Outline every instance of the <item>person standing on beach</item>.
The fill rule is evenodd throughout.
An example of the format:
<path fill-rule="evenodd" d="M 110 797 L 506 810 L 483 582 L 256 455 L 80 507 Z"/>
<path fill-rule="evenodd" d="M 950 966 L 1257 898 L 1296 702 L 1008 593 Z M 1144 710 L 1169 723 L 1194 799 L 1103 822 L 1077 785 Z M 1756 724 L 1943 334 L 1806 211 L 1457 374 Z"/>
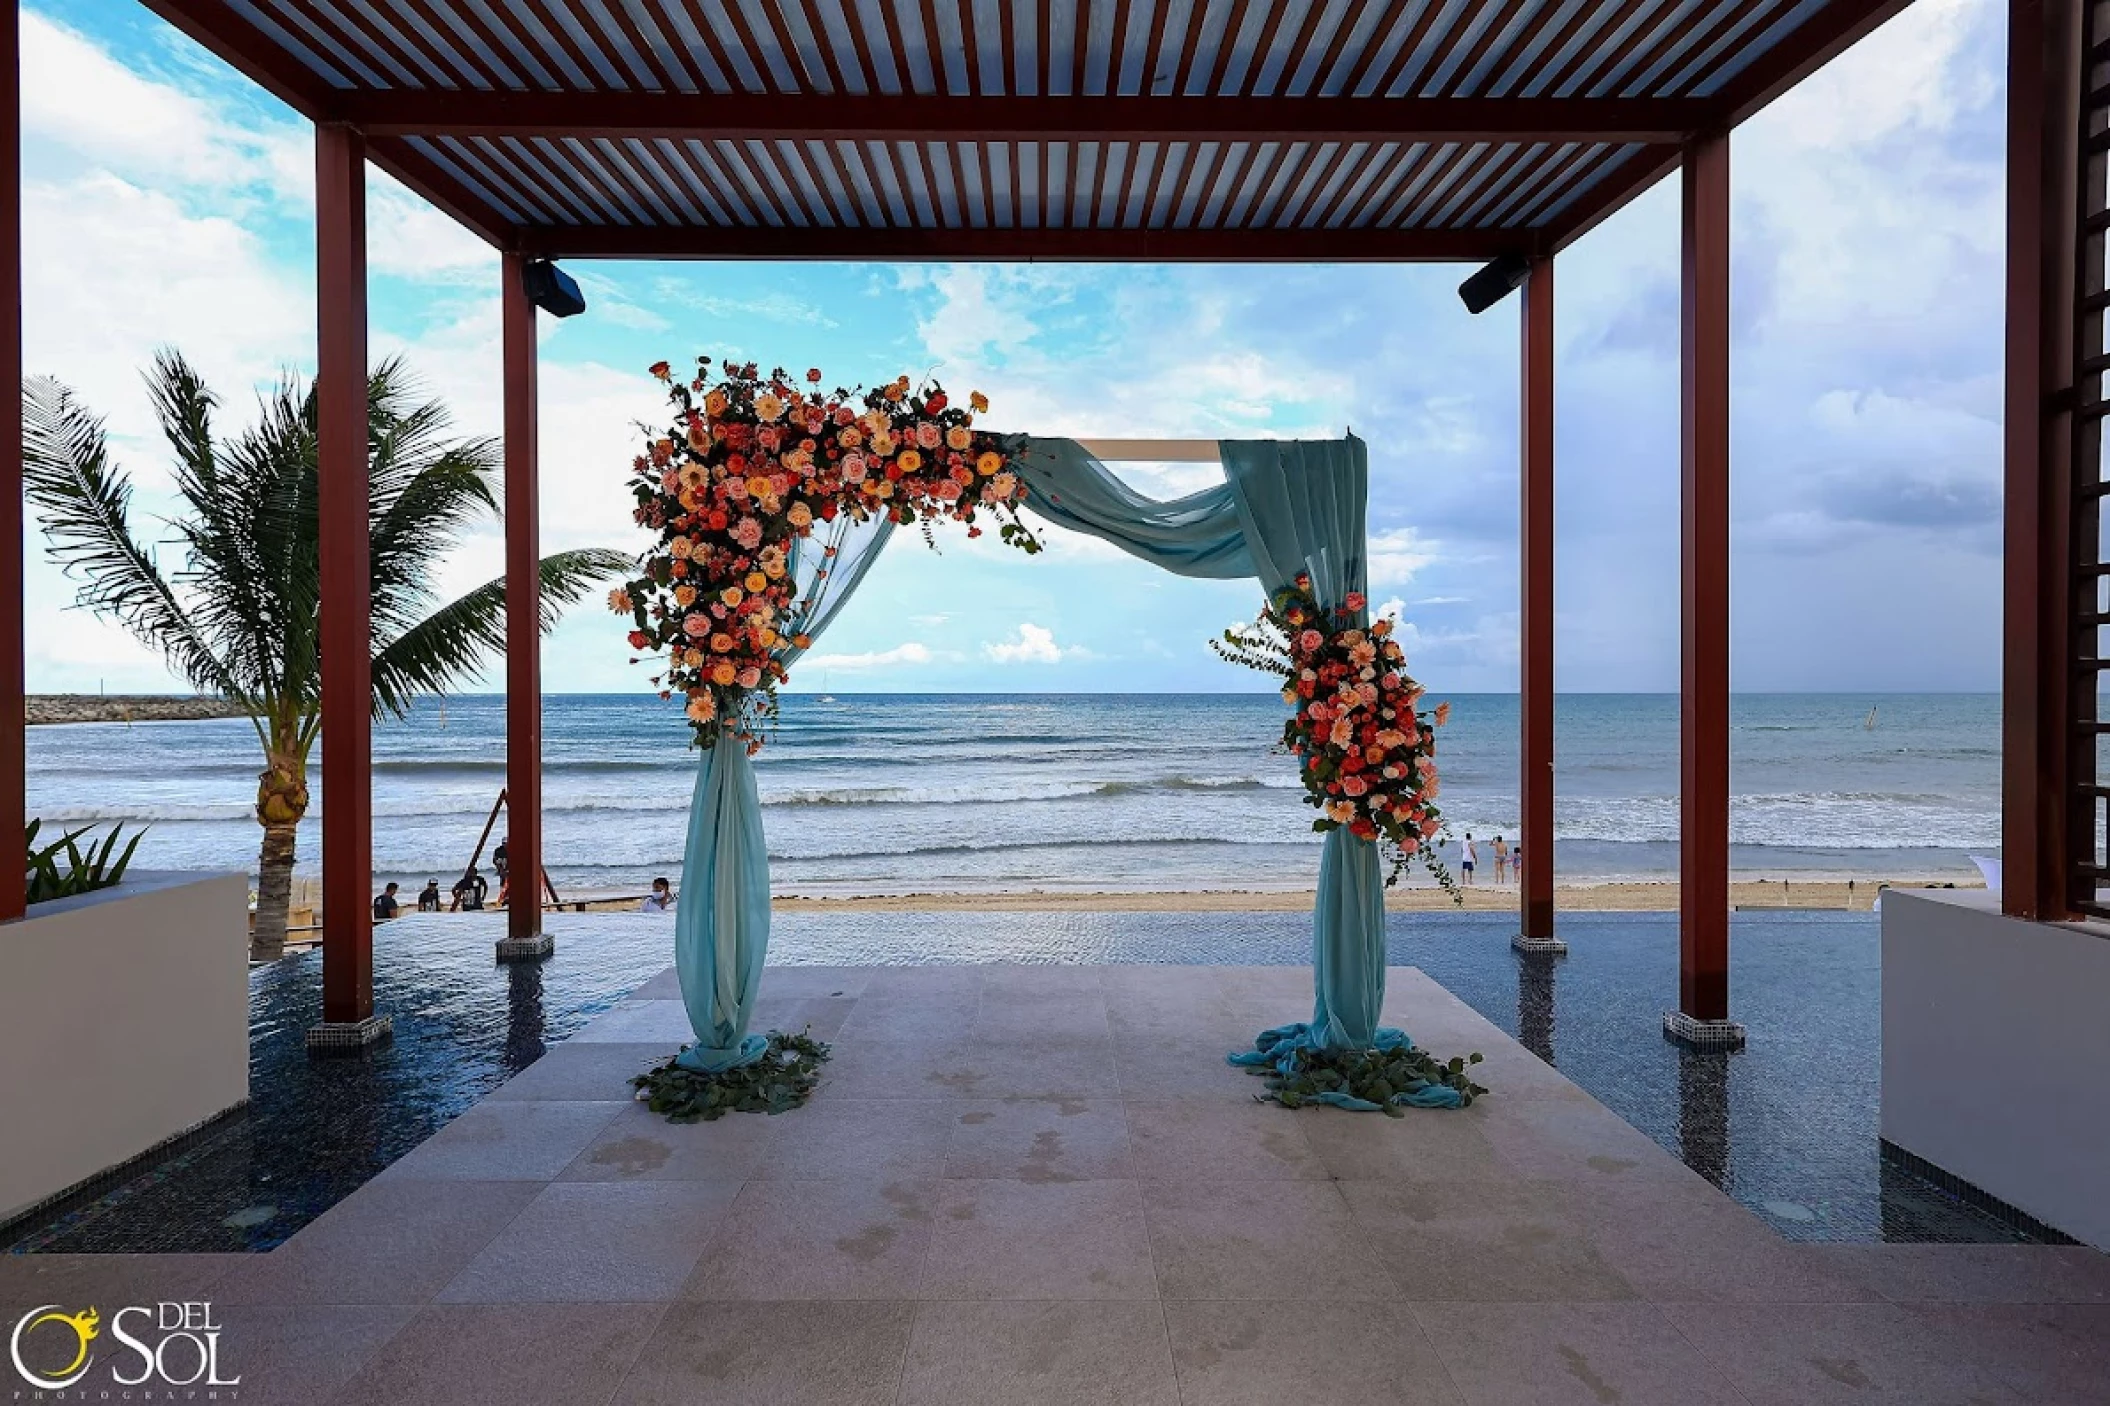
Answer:
<path fill-rule="evenodd" d="M 492 854 L 492 860 L 502 891 L 508 875 L 508 855 L 506 837 L 502 835 Z"/>
<path fill-rule="evenodd" d="M 472 865 L 452 889 L 453 903 L 450 911 L 481 911 L 484 907 L 484 900 L 488 890 L 488 883 Z"/>
<path fill-rule="evenodd" d="M 674 910 L 675 896 L 669 880 L 665 877 L 658 877 L 653 880 L 651 892 L 642 900 L 640 911 L 647 913 L 666 913 Z"/>
<path fill-rule="evenodd" d="M 372 907 L 373 919 L 378 922 L 394 919 L 399 913 L 399 905 L 396 896 L 399 886 L 396 882 L 389 882 L 382 893 L 373 900 Z"/>
<path fill-rule="evenodd" d="M 418 896 L 417 908 L 418 912 L 440 912 L 442 907 L 442 896 L 436 878 L 432 878 Z"/>
<path fill-rule="evenodd" d="M 1495 880 L 1498 886 L 1506 884 L 1508 880 L 1508 870 L 1510 851 L 1502 836 L 1498 834 L 1493 841 L 1493 848 L 1495 871 Z"/>
<path fill-rule="evenodd" d="M 1467 832 L 1464 837 L 1461 860 L 1461 870 L 1463 877 L 1463 883 L 1469 886 L 1473 885 L 1477 854 L 1477 850 L 1471 832 Z"/>

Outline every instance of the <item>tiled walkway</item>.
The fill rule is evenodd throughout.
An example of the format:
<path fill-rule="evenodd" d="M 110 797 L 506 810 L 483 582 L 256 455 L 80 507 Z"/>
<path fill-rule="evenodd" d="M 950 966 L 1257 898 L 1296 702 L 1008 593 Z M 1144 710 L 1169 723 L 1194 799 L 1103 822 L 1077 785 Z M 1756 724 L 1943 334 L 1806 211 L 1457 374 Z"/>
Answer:
<path fill-rule="evenodd" d="M 1480 1049 L 1493 1095 L 1464 1112 L 1385 1117 L 1256 1105 L 1253 1080 L 1221 1061 L 1259 1029 L 1308 1012 L 1309 972 L 1286 967 L 772 968 L 757 1025 L 812 1026 L 837 1052 L 816 1101 L 791 1115 L 672 1127 L 628 1099 L 625 1079 L 688 1035 L 671 973 L 655 979 L 270 1255 L 7 1258 L 0 1262 L 0 1319 L 35 1307 L 210 1299 L 240 1403 L 606 1403 L 1224 1406 L 1283 1402 L 1537 1404 L 2087 1403 L 2110 1402 L 2110 1259 L 2087 1250 L 2013 1246 L 1791 1246 L 1414 969 L 1393 971 L 1387 1017 L 1442 1054 Z"/>

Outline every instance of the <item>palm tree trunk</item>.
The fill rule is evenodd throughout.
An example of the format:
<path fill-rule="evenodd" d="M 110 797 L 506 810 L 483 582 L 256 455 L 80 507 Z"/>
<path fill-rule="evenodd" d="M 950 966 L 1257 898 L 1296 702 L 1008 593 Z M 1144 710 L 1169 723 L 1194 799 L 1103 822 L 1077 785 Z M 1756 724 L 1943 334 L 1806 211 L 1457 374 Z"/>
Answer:
<path fill-rule="evenodd" d="M 284 752 L 271 756 L 267 769 L 260 773 L 256 812 L 264 833 L 259 862 L 258 901 L 250 947 L 251 961 L 274 961 L 284 954 L 298 824 L 308 805 L 304 758 Z"/>
<path fill-rule="evenodd" d="M 294 868 L 297 830 L 297 824 L 266 825 L 260 854 L 258 900 L 249 953 L 250 961 L 273 961 L 283 956 L 288 924 L 292 873 Z"/>

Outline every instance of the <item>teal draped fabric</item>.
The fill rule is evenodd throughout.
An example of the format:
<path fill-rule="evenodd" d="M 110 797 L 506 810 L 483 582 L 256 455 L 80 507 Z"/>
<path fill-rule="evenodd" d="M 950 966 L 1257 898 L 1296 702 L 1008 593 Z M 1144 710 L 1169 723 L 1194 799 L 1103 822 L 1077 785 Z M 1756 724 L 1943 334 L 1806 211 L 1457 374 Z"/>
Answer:
<path fill-rule="evenodd" d="M 747 1033 L 764 966 L 770 929 L 770 882 L 766 845 L 753 764 L 744 743 L 723 734 L 701 757 L 690 809 L 681 894 L 677 902 L 675 955 L 678 981 L 696 1041 L 677 1058 L 681 1065 L 700 1072 L 718 1072 L 752 1062 L 766 1052 L 766 1037 Z M 880 519 L 831 532 L 838 554 L 827 557 L 817 537 L 797 540 L 789 563 L 805 613 L 780 627 L 786 642 L 773 653 L 787 667 L 804 652 L 789 642 L 796 633 L 815 639 L 847 603 L 891 536 L 893 523 Z"/>
<path fill-rule="evenodd" d="M 1026 439 L 1020 471 L 1029 489 L 1028 504 L 1042 515 L 1179 574 L 1223 579 L 1255 576 L 1270 596 L 1306 572 L 1321 603 L 1339 607 L 1349 593 L 1367 590 L 1367 449 L 1353 435 L 1341 441 L 1219 441 L 1225 484 L 1170 502 L 1157 502 L 1133 490 L 1073 440 Z M 1404 1032 L 1378 1025 L 1385 987 L 1385 921 L 1381 867 L 1375 844 L 1335 829 L 1323 843 L 1313 930 L 1314 1019 L 1262 1033 L 1253 1050 L 1230 1055 L 1233 1063 L 1292 1069 L 1303 1051 L 1412 1048 Z M 1459 1106 L 1461 1096 L 1446 1087 L 1431 1085 L 1401 1093 L 1394 1101 L 1425 1106 Z M 1366 1111 L 1377 1106 L 1341 1093 L 1319 1100 Z"/>
<path fill-rule="evenodd" d="M 1248 550 L 1263 589 L 1271 596 L 1305 572 L 1321 605 L 1339 610 L 1349 594 L 1367 592 L 1367 449 L 1352 435 L 1341 441 L 1221 441 L 1220 451 Z M 1264 1031 L 1252 1049 L 1229 1056 L 1236 1065 L 1273 1065 L 1293 1072 L 1301 1052 L 1412 1048 L 1404 1032 L 1378 1025 L 1386 978 L 1385 914 L 1380 863 L 1375 844 L 1336 828 L 1324 840 L 1313 921 L 1314 1013 L 1311 1022 Z M 1431 1084 L 1396 1095 L 1395 1101 L 1422 1106 L 1459 1106 L 1462 1096 L 1447 1087 Z M 1374 1109 L 1368 1102 L 1337 1093 L 1320 1099 L 1346 1108 Z M 1367 608 L 1351 613 L 1355 625 L 1369 624 Z"/>
<path fill-rule="evenodd" d="M 1028 506 L 1047 520 L 1105 541 L 1166 570 L 1190 577 L 1233 579 L 1256 575 L 1241 514 L 1229 483 L 1169 502 L 1158 502 L 1136 492 L 1072 439 L 1026 438 L 1016 463 L 1028 490 Z"/>
<path fill-rule="evenodd" d="M 769 871 L 754 769 L 744 742 L 723 733 L 702 756 L 692 800 L 676 921 L 676 969 L 683 1000 L 698 1041 L 677 1057 L 681 1065 L 702 1072 L 717 1072 L 755 1060 L 766 1050 L 766 1038 L 746 1033 L 765 960 L 770 917 Z"/>

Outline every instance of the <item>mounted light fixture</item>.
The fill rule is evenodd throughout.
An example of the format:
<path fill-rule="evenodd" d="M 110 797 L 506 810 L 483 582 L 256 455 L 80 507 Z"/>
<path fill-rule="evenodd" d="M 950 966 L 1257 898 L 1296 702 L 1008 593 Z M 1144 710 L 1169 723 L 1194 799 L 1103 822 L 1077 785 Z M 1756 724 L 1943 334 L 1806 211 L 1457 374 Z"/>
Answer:
<path fill-rule="evenodd" d="M 559 318 L 574 316 L 585 311 L 586 302 L 577 282 L 546 258 L 527 262 L 522 271 L 523 288 L 529 301 L 539 308 Z"/>
<path fill-rule="evenodd" d="M 1470 313 L 1477 315 L 1495 304 L 1523 283 L 1529 271 L 1530 262 L 1521 255 L 1505 254 L 1488 263 L 1459 286 L 1459 295 Z"/>

